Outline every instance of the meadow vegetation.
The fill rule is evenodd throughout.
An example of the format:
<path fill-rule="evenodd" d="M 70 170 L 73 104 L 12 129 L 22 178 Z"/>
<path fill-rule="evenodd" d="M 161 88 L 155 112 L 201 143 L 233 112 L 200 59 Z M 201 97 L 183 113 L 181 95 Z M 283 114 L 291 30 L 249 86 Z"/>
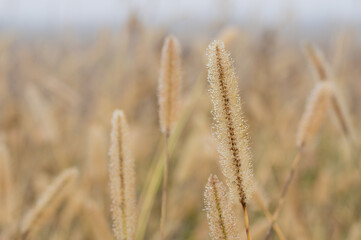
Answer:
<path fill-rule="evenodd" d="M 117 30 L 104 29 L 94 34 L 81 34 L 71 31 L 52 35 L 0 34 L 0 239 L 160 239 L 215 239 L 266 239 L 361 239 L 360 149 L 358 123 L 361 119 L 361 67 L 361 37 L 353 32 L 330 33 L 331 38 L 298 39 L 283 35 L 276 29 L 256 32 L 239 26 L 214 26 L 210 32 L 179 34 L 167 29 L 146 26 L 132 17 L 125 27 Z M 162 187 L 164 165 L 167 170 L 167 183 Z"/>

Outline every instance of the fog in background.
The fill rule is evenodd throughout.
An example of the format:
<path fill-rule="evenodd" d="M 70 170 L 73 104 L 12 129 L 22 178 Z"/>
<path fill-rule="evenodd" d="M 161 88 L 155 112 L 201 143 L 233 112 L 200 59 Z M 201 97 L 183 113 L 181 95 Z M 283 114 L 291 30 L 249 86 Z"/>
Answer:
<path fill-rule="evenodd" d="M 95 29 L 101 27 L 120 27 L 130 15 L 135 13 L 144 23 L 156 25 L 167 25 L 176 28 L 197 28 L 215 22 L 241 24 L 257 27 L 264 27 L 288 25 L 294 25 L 304 29 L 329 27 L 334 28 L 342 28 L 349 26 L 356 28 L 361 26 L 361 0 L 355 0 L 270 0 L 264 1 L 260 0 L 246 1 L 229 0 L 224 1 L 218 0 L 183 0 L 179 1 L 159 0 L 150 1 L 142 0 L 133 1 L 113 0 L 63 0 L 59 1 L 45 0 L 0 0 L 0 28 L 24 30 L 37 29 L 60 29 L 68 27 Z"/>

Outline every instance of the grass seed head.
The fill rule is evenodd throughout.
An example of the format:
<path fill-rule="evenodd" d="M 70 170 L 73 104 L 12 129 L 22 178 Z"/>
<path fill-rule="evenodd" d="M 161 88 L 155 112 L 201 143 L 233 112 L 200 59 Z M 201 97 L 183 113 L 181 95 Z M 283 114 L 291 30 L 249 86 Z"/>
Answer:
<path fill-rule="evenodd" d="M 330 83 L 326 82 L 321 82 L 316 84 L 310 95 L 304 112 L 299 125 L 296 142 L 298 147 L 302 148 L 310 144 L 315 135 L 319 129 L 322 122 L 330 101 L 330 97 L 332 93 Z"/>
<path fill-rule="evenodd" d="M 135 235 L 136 217 L 135 209 L 136 205 L 135 194 L 135 179 L 134 160 L 130 152 L 128 144 L 129 140 L 128 133 L 128 126 L 123 111 L 117 109 L 113 114 L 112 122 L 110 156 L 109 172 L 110 178 L 110 186 L 112 202 L 111 207 L 113 222 L 113 229 L 116 239 L 121 240 L 129 240 L 134 239 Z"/>
<path fill-rule="evenodd" d="M 181 81 L 181 66 L 180 49 L 180 45 L 177 39 L 172 36 L 166 38 L 163 46 L 161 58 L 161 67 L 160 72 L 158 92 L 159 110 L 160 125 L 162 133 L 169 133 L 174 124 L 177 120 L 177 117 L 179 109 L 180 81 Z"/>
<path fill-rule="evenodd" d="M 244 204 L 249 200 L 253 191 L 253 177 L 251 159 L 252 158 L 249 144 L 248 125 L 243 115 L 240 97 L 238 91 L 238 85 L 234 69 L 230 55 L 225 49 L 223 43 L 219 41 L 214 41 L 209 47 L 207 52 L 209 61 L 208 64 L 208 81 L 210 86 L 209 93 L 214 106 L 213 110 L 214 124 L 213 128 L 217 141 L 217 149 L 220 155 L 220 161 L 223 172 L 227 179 L 227 184 L 230 189 L 232 198 Z"/>
<path fill-rule="evenodd" d="M 228 199 L 226 188 L 216 175 L 210 175 L 206 186 L 204 195 L 205 197 L 205 208 L 207 213 L 207 217 L 210 231 L 210 235 L 213 240 L 221 240 L 240 239 L 240 234 L 237 230 L 234 217 L 232 213 L 231 203 Z"/>

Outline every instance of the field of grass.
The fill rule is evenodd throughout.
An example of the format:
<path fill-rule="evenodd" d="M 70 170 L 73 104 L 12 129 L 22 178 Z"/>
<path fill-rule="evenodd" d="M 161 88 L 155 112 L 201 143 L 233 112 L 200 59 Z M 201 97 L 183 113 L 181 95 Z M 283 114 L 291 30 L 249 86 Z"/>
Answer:
<path fill-rule="evenodd" d="M 68 31 L 53 35 L 0 34 L 0 239 L 113 239 L 108 167 L 112 112 L 117 109 L 123 110 L 129 126 L 127 143 L 135 161 L 136 195 L 136 239 L 159 239 L 162 195 L 162 172 L 165 155 L 165 141 L 159 125 L 157 92 L 162 45 L 170 30 L 148 27 L 133 18 L 126 27 L 115 31 L 105 29 L 93 34 L 80 34 Z M 238 26 L 213 28 L 212 33 L 181 36 L 174 33 L 180 42 L 182 63 L 180 103 L 177 122 L 169 138 L 168 200 L 165 227 L 165 239 L 210 239 L 204 203 L 204 189 L 210 174 L 215 174 L 225 183 L 219 162 L 215 139 L 212 135 L 213 107 L 208 91 L 206 48 L 215 39 L 223 40 L 233 59 L 245 118 L 248 122 L 255 186 L 255 192 L 247 204 L 252 240 L 265 239 L 270 223 L 266 215 L 274 212 L 298 149 L 296 144 L 297 130 L 309 96 L 319 77 L 305 49 L 307 39 L 295 39 L 280 34 L 278 30 L 255 32 Z M 349 115 L 348 135 L 344 133 L 332 109 L 328 109 L 314 140 L 305 149 L 277 220 L 277 225 L 287 239 L 361 239 L 360 144 L 359 123 L 361 119 L 361 67 L 361 42 L 359 32 L 332 33 L 328 39 L 312 39 L 315 48 L 324 58 L 324 63 L 327 67 L 327 81 L 332 81 L 343 102 L 341 109 Z M 68 176 L 55 191 L 52 201 L 39 218 L 46 219 L 31 226 L 31 234 L 24 234 L 26 215 L 35 209 L 36 202 L 60 173 L 69 168 Z M 242 240 L 246 238 L 241 205 L 231 205 Z M 280 239 L 274 232 L 270 239 Z"/>

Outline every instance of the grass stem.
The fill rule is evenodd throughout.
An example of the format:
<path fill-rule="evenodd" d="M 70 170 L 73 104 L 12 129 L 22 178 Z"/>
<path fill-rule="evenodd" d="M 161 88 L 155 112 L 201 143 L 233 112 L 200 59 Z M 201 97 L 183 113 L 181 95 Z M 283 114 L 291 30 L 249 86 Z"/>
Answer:
<path fill-rule="evenodd" d="M 293 161 L 291 169 L 288 177 L 283 187 L 281 195 L 278 201 L 276 209 L 272 216 L 272 218 L 271 223 L 266 236 L 265 240 L 269 240 L 270 237 L 272 233 L 273 228 L 276 222 L 280 211 L 285 201 L 285 198 L 289 188 L 290 184 L 294 178 L 297 167 L 301 159 L 302 155 L 302 146 L 298 151 Z"/>
<path fill-rule="evenodd" d="M 167 193 L 168 175 L 168 171 L 169 155 L 169 151 L 168 147 L 169 143 L 169 131 L 166 131 L 165 136 L 166 158 L 165 156 L 164 163 L 164 168 L 163 181 L 162 200 L 161 212 L 160 231 L 160 239 L 163 240 L 164 238 L 164 232 L 167 206 Z"/>

